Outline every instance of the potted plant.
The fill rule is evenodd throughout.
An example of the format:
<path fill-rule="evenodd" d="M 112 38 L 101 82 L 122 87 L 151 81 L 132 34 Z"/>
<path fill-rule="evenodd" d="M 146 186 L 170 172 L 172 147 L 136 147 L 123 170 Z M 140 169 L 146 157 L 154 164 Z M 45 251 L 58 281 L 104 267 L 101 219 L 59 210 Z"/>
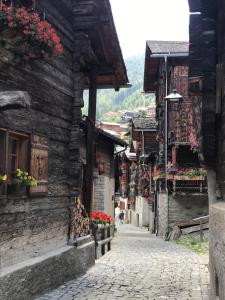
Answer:
<path fill-rule="evenodd" d="M 207 171 L 203 168 L 190 168 L 188 169 L 178 169 L 174 178 L 177 180 L 205 180 L 205 179 L 207 175 Z"/>
<path fill-rule="evenodd" d="M 112 217 L 110 215 L 102 213 L 98 211 L 93 211 L 91 214 L 91 219 L 93 223 L 97 224 L 101 224 L 105 225 L 108 224 L 106 223 L 111 224 L 112 220 Z"/>
<path fill-rule="evenodd" d="M 8 193 L 10 194 L 21 195 L 25 195 L 28 187 L 33 187 L 37 186 L 37 182 L 35 178 L 31 176 L 30 176 L 28 172 L 17 169 L 15 176 L 10 179 L 8 186 Z"/>
<path fill-rule="evenodd" d="M 7 181 L 8 178 L 7 175 L 0 175 L 0 195 L 4 194 L 5 185 Z"/>
<path fill-rule="evenodd" d="M 0 7 L 1 31 L 1 39 L 3 42 L 3 46 L 18 53 L 26 60 L 36 60 L 34 59 L 44 60 L 50 57 L 55 56 L 60 56 L 63 52 L 63 48 L 61 44 L 60 38 L 56 32 L 53 28 L 50 23 L 41 20 L 39 15 L 34 11 L 29 11 L 24 7 L 16 8 L 18 7 L 10 7 L 2 3 L 2 0 L 0 0 Z"/>

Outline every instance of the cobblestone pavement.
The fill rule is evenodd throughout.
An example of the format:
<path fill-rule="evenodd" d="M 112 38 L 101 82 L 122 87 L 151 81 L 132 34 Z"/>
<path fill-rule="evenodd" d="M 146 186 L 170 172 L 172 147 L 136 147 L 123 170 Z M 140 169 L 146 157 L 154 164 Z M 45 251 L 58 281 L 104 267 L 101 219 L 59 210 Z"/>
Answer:
<path fill-rule="evenodd" d="M 208 280 L 207 257 L 198 255 L 172 242 L 165 242 L 159 238 L 157 238 L 144 229 L 140 229 L 129 225 L 121 225 L 116 236 L 113 241 L 111 251 L 97 261 L 95 266 L 90 269 L 85 275 L 76 280 L 72 281 L 41 297 L 35 300 L 68 300 L 79 299 L 98 300 L 107 299 L 111 300 L 116 299 L 145 299 L 158 300 L 162 299 L 177 300 L 209 300 L 208 291 Z"/>

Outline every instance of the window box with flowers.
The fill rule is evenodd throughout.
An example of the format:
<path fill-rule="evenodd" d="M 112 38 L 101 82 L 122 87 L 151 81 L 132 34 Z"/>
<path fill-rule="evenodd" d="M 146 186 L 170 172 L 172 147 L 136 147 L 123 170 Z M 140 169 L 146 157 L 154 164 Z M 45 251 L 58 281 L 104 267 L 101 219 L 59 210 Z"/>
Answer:
<path fill-rule="evenodd" d="M 207 175 L 207 171 L 203 168 L 191 168 L 187 169 L 177 169 L 176 174 L 174 176 L 174 180 L 186 180 L 193 181 L 203 181 L 205 180 Z"/>
<path fill-rule="evenodd" d="M 92 233 L 94 237 L 95 241 L 96 250 L 95 253 L 96 258 L 98 258 L 100 249 L 101 251 L 101 255 L 104 255 L 106 250 L 105 246 L 107 245 L 108 252 L 111 248 L 111 241 L 113 237 L 114 230 L 114 226 L 112 222 L 112 218 L 110 215 L 102 213 L 98 211 L 95 211 L 91 213 L 91 221 Z"/>
<path fill-rule="evenodd" d="M 110 224 L 112 223 L 112 217 L 110 215 L 102 213 L 98 211 L 94 211 L 91 213 L 91 217 L 92 223 L 99 224 L 101 224 L 106 225 L 107 223 Z"/>
<path fill-rule="evenodd" d="M 30 11 L 24 7 L 16 8 L 18 7 L 10 7 L 6 5 L 0 0 L 0 12 L 1 28 L 0 35 L 3 46 L 9 50 L 13 51 L 19 55 L 25 60 L 44 60 L 54 56 L 58 56 L 63 54 L 63 48 L 61 43 L 60 38 L 50 23 L 41 20 L 39 15 L 34 11 Z"/>
<path fill-rule="evenodd" d="M 27 191 L 28 188 L 37 186 L 37 182 L 35 178 L 29 175 L 28 172 L 23 171 L 19 169 L 17 169 L 15 176 L 10 179 L 9 177 L 8 190 L 7 189 L 8 194 L 18 195 L 19 196 L 26 195 Z"/>

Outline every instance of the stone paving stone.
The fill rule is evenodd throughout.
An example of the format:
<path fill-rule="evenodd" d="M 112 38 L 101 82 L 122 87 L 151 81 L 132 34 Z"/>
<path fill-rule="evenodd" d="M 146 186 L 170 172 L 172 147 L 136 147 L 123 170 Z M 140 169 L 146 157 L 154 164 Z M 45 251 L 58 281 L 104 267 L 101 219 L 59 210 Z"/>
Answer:
<path fill-rule="evenodd" d="M 104 300 L 126 299 L 174 300 L 209 300 L 209 288 L 208 259 L 207 255 L 201 256 L 194 253 L 173 242 L 166 242 L 161 239 L 150 234 L 144 229 L 137 228 L 130 225 L 121 225 L 112 243 L 112 250 L 95 262 L 95 266 L 90 269 L 86 274 L 79 278 L 66 284 L 51 292 L 35 300 Z"/>

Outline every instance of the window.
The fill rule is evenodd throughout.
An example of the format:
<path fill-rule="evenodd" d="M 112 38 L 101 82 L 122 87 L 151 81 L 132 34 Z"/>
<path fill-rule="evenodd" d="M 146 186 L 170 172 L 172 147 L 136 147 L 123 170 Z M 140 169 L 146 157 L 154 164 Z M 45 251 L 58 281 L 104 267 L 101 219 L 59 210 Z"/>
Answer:
<path fill-rule="evenodd" d="M 15 174 L 17 169 L 27 170 L 29 169 L 28 158 L 28 156 L 29 136 L 23 134 L 11 132 L 6 130 L 1 130 L 0 128 L 0 173 L 3 174 L 7 174 L 13 177 Z"/>
<path fill-rule="evenodd" d="M 9 131 L 5 129 L 0 129 L 0 174 L 2 175 L 6 174 L 13 177 L 15 174 L 17 169 L 20 169 L 29 173 L 37 180 L 38 186 L 30 188 L 30 195 L 40 194 L 46 194 L 48 191 L 48 142 L 46 137 L 35 135 L 30 136 L 22 133 Z"/>

